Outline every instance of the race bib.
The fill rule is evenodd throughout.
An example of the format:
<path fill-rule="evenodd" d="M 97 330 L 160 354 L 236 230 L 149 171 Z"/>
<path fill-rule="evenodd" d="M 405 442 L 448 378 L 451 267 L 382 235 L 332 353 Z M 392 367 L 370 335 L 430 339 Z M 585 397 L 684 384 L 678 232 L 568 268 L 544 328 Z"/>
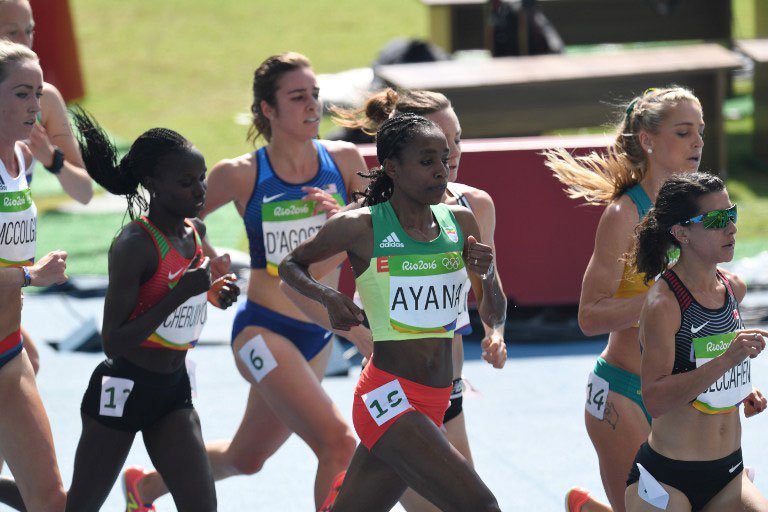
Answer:
<path fill-rule="evenodd" d="M 239 356 L 241 360 L 245 365 L 258 383 L 267 375 L 278 366 L 276 360 L 270 351 L 266 343 L 261 335 L 257 335 L 243 345 L 239 351 Z"/>
<path fill-rule="evenodd" d="M 297 200 L 262 202 L 262 225 L 268 274 L 278 276 L 277 268 L 281 261 L 294 249 L 304 241 L 314 236 L 326 222 L 326 214 L 323 210 L 317 214 L 313 213 L 316 206 L 316 201 Z M 340 206 L 345 204 L 340 194 L 332 194 Z M 265 196 L 264 200 L 270 198 Z"/>
<path fill-rule="evenodd" d="M 365 404 L 369 413 L 379 427 L 380 426 L 400 414 L 412 408 L 398 380 L 394 380 L 366 394 L 361 397 Z"/>
<path fill-rule="evenodd" d="M 605 405 L 607 400 L 609 389 L 609 385 L 608 381 L 597 375 L 593 372 L 589 373 L 588 383 L 586 389 L 586 401 L 585 410 L 599 420 L 603 420 L 605 411 Z"/>
<path fill-rule="evenodd" d="M 752 392 L 751 375 L 751 358 L 746 359 L 728 370 L 707 389 L 697 397 L 693 404 L 696 409 L 708 414 L 717 414 L 732 411 Z M 731 344 L 737 333 L 725 333 L 699 338 L 693 338 L 692 342 L 697 369 L 725 352 Z"/>
<path fill-rule="evenodd" d="M 164 321 L 148 339 L 170 348 L 179 347 L 193 347 L 197 342 L 207 319 L 207 292 L 189 298 L 170 315 Z"/>
<path fill-rule="evenodd" d="M 127 379 L 109 376 L 102 376 L 102 381 L 99 413 L 101 416 L 122 417 L 127 400 L 134 386 L 134 381 Z"/>
<path fill-rule="evenodd" d="M 464 305 L 464 290 L 467 277 L 463 259 L 460 252 L 425 255 L 393 255 L 388 257 L 388 265 L 390 277 L 389 303 L 390 307 L 390 324 L 396 331 L 408 333 L 441 333 L 450 331 L 455 329 L 458 317 Z"/>
<path fill-rule="evenodd" d="M 10 192 L 0 192 L 0 244 L 0 266 L 24 265 L 34 263 L 36 243 L 36 210 L 29 188 L 20 191 Z"/>

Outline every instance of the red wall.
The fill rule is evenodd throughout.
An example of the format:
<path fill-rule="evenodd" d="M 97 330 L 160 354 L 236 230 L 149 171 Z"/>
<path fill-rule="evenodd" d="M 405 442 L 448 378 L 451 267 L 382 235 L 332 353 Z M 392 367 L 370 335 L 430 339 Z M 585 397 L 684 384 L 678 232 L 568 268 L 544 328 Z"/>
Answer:
<path fill-rule="evenodd" d="M 33 49 L 39 56 L 44 75 L 44 80 L 57 87 L 67 102 L 82 98 L 85 94 L 74 32 L 72 16 L 67 0 L 30 0 L 36 25 Z"/>
<path fill-rule="evenodd" d="M 563 147 L 582 153 L 607 147 L 611 139 L 601 136 L 573 137 L 537 137 L 473 140 L 464 140 L 458 181 L 488 191 L 495 202 L 497 220 L 496 235 L 497 263 L 506 294 L 514 303 L 525 306 L 578 304 L 582 277 L 592 252 L 595 230 L 603 208 L 587 206 L 566 196 L 561 185 L 544 165 L 541 151 L 548 148 Z M 377 165 L 374 146 L 359 146 L 370 168 Z M 342 289 L 352 290 L 351 272 L 346 272 Z"/>

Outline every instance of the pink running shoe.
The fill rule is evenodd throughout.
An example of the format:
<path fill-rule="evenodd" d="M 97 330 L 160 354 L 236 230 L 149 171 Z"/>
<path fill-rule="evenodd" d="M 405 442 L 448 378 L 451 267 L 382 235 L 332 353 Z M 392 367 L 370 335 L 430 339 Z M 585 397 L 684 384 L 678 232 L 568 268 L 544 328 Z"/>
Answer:
<path fill-rule="evenodd" d="M 566 493 L 565 500 L 565 508 L 566 512 L 581 512 L 583 505 L 590 499 L 590 495 L 588 491 L 579 487 L 573 487 Z"/>
<path fill-rule="evenodd" d="M 126 501 L 126 512 L 157 512 L 153 504 L 144 504 L 141 499 L 138 489 L 138 483 L 148 472 L 139 466 L 130 466 L 123 472 L 123 490 Z"/>
<path fill-rule="evenodd" d="M 342 486 L 346 473 L 346 471 L 342 471 L 335 477 L 333 481 L 328 495 L 318 511 L 319 512 L 329 512 L 337 497 Z"/>

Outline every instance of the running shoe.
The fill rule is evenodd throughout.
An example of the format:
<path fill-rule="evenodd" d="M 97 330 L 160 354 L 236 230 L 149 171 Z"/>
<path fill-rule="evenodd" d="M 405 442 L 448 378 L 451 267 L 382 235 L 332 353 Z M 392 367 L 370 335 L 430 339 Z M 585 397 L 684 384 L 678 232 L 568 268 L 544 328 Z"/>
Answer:
<path fill-rule="evenodd" d="M 144 504 L 141 499 L 138 490 L 138 483 L 148 472 L 139 466 L 130 466 L 124 471 L 122 485 L 123 483 L 123 490 L 126 501 L 126 512 L 157 512 L 153 504 Z"/>
<path fill-rule="evenodd" d="M 574 487 L 569 490 L 565 496 L 565 508 L 566 512 L 581 512 L 583 505 L 590 499 L 590 495 L 588 491 L 579 487 Z"/>
<path fill-rule="evenodd" d="M 319 512 L 329 512 L 337 497 L 342 486 L 346 473 L 346 471 L 342 471 L 335 477 L 333 481 L 328 495 L 318 511 Z"/>

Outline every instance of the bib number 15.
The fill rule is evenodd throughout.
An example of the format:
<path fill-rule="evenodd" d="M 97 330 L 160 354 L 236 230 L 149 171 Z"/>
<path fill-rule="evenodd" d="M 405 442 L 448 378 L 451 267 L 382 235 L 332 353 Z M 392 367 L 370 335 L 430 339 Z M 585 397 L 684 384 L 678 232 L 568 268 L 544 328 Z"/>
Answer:
<path fill-rule="evenodd" d="M 412 408 L 398 380 L 394 380 L 361 396 L 367 408 L 369 413 L 376 423 L 380 426 L 402 413 Z"/>

